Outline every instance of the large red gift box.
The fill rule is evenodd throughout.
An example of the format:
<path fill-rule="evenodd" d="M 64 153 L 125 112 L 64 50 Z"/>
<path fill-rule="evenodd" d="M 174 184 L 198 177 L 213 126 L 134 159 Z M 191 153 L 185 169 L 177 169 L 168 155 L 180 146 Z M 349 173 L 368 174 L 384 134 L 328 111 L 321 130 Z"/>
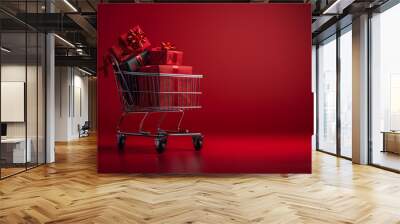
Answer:
<path fill-rule="evenodd" d="M 139 83 L 139 85 L 146 89 L 154 89 L 154 92 L 160 92 L 163 94 L 149 94 L 141 96 L 141 101 L 146 105 L 150 105 L 154 107 L 171 107 L 178 106 L 183 103 L 181 94 L 169 94 L 165 92 L 178 92 L 183 84 L 179 78 L 172 79 L 165 77 L 154 76 L 151 81 L 151 86 L 147 83 Z M 139 71 L 147 73 L 158 73 L 181 74 L 192 74 L 192 66 L 172 65 L 150 65 L 139 68 Z M 147 78 L 146 82 L 149 80 Z"/>
<path fill-rule="evenodd" d="M 139 69 L 140 72 L 151 73 L 161 73 L 180 74 L 192 74 L 192 66 L 173 65 L 147 65 L 149 66 L 144 66 Z"/>
<path fill-rule="evenodd" d="M 145 34 L 139 26 L 135 26 L 126 33 L 122 34 L 119 38 L 120 45 L 124 48 L 131 52 L 132 54 L 136 55 L 150 48 L 151 44 L 149 40 L 146 36 Z"/>
<path fill-rule="evenodd" d="M 194 82 L 190 82 L 188 78 L 192 74 L 185 75 L 186 78 L 182 78 L 176 77 L 172 78 L 169 76 L 161 76 L 156 73 L 155 72 L 151 79 L 143 77 L 138 77 L 139 82 L 138 83 L 140 95 L 140 105 L 144 105 L 152 107 L 162 107 L 167 108 L 188 107 L 192 106 L 196 103 L 195 96 L 192 92 L 194 91 Z M 189 84 L 192 87 L 188 87 Z"/>
<path fill-rule="evenodd" d="M 137 93 L 138 104 L 144 107 L 162 107 L 166 108 L 190 105 L 190 98 L 184 94 L 175 94 L 178 92 L 186 91 L 188 90 L 181 86 L 187 84 L 184 79 L 176 78 L 172 79 L 167 76 L 160 76 L 159 74 L 155 74 L 151 76 L 138 76 L 136 81 L 137 81 L 138 90 Z"/>
<path fill-rule="evenodd" d="M 137 71 L 140 67 L 146 64 L 146 61 L 148 53 L 149 52 L 145 51 L 135 56 L 131 57 L 126 60 L 120 65 L 122 70 L 133 72 Z"/>
<path fill-rule="evenodd" d="M 174 45 L 169 42 L 162 42 L 160 47 L 152 48 L 149 52 L 149 59 L 148 64 L 153 65 L 182 65 L 183 63 L 183 52 L 181 51 L 177 51 Z"/>

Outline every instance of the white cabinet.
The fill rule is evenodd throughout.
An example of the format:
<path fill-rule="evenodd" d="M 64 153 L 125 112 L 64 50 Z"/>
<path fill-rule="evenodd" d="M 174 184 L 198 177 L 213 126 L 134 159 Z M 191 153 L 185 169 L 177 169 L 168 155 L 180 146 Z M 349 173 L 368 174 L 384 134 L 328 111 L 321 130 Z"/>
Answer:
<path fill-rule="evenodd" d="M 32 160 L 32 152 L 31 154 L 32 142 L 30 138 L 28 138 L 25 143 L 25 138 L 6 138 L 8 139 L 3 139 L 1 140 L 2 148 L 4 147 L 4 151 L 10 151 L 9 156 L 10 158 L 6 159 L 10 162 L 11 162 L 11 155 L 12 155 L 12 163 L 20 163 L 31 162 Z M 27 143 L 26 152 L 25 149 L 25 144 Z"/>

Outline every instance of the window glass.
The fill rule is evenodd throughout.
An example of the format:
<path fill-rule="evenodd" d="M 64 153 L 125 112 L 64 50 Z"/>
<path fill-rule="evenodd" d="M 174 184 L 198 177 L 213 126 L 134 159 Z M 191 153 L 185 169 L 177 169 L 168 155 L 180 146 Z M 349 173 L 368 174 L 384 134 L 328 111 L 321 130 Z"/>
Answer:
<path fill-rule="evenodd" d="M 45 35 L 23 21 L 24 20 L 28 21 L 26 17 L 29 14 L 44 12 L 44 1 L 35 0 L 37 1 L 0 1 L 0 7 L 4 8 L 13 13 L 8 14 L 0 12 L 0 17 L 8 22 L 6 23 L 0 23 L 0 36 L 1 54 L 0 61 L 1 73 L 0 78 L 1 84 L 0 88 L 1 92 L 1 121 L 2 137 L 0 147 L 0 178 L 3 178 L 37 166 L 37 165 L 45 162 L 45 80 L 44 72 L 45 58 Z M 17 14 L 21 19 L 17 19 L 11 16 L 11 14 Z"/>
<path fill-rule="evenodd" d="M 352 158 L 352 34 L 351 29 L 341 35 L 340 40 L 340 119 L 341 125 L 340 138 L 341 148 L 340 146 L 341 155 L 347 157 Z"/>
<path fill-rule="evenodd" d="M 12 175 L 22 171 L 26 170 L 26 163 L 31 161 L 31 142 L 27 140 L 26 135 L 27 131 L 26 120 L 26 76 L 27 72 L 26 59 L 27 54 L 26 49 L 26 31 L 14 32 L 1 32 L 1 87 L 1 104 L 0 108 L 1 112 L 1 119 L 2 133 L 0 149 L 1 159 L 1 176 L 4 177 Z"/>
<path fill-rule="evenodd" d="M 371 84 L 371 112 L 372 162 L 374 164 L 398 170 L 400 170 L 400 90 L 400 65 L 399 61 L 400 55 L 400 30 L 398 24 L 400 20 L 400 4 L 384 12 L 373 16 L 371 20 L 372 43 L 371 56 L 372 61 Z"/>
<path fill-rule="evenodd" d="M 312 47 L 312 83 L 313 101 L 313 105 L 316 105 L 316 82 L 317 78 L 316 77 L 317 73 L 316 70 L 317 66 L 316 55 L 316 47 L 314 44 Z M 313 128 L 312 145 L 312 149 L 315 150 L 316 150 L 316 141 L 317 121 L 316 106 L 314 106 L 313 111 Z"/>
<path fill-rule="evenodd" d="M 318 120 L 318 149 L 332 153 L 336 153 L 336 38 L 334 35 L 332 38 L 319 46 L 318 51 Z"/>

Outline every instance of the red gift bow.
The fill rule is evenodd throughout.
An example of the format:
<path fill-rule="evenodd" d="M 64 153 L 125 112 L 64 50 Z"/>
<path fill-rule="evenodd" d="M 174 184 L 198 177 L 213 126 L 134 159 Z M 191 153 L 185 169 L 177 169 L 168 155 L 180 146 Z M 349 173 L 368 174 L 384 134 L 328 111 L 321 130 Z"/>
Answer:
<path fill-rule="evenodd" d="M 176 50 L 176 49 L 175 45 L 170 42 L 161 42 L 161 49 L 164 50 Z"/>
<path fill-rule="evenodd" d="M 128 31 L 128 35 L 127 40 L 128 44 L 134 47 L 135 49 L 140 48 L 141 48 L 146 41 L 146 37 L 145 33 L 141 30 L 135 30 L 131 29 Z"/>

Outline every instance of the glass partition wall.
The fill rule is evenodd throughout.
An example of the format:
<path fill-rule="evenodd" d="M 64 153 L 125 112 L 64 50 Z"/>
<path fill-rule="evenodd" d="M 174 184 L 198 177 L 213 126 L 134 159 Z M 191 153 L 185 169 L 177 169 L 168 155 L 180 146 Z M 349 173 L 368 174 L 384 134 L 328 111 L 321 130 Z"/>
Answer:
<path fill-rule="evenodd" d="M 370 163 L 375 165 L 394 170 L 400 171 L 400 41 L 400 30 L 398 24 L 400 20 L 400 3 L 381 13 L 373 14 L 371 21 L 371 67 L 370 90 L 370 139 L 372 144 L 370 146 Z"/>
<path fill-rule="evenodd" d="M 19 1 L 13 5 L 9 0 L 8 2 L 0 3 L 0 7 L 7 5 L 7 7 L 15 6 L 18 11 L 16 17 L 3 11 L 0 11 L 0 45 L 1 49 L 0 64 L 1 97 L 0 98 L 1 141 L 0 148 L 0 179 L 4 178 L 37 166 L 41 164 L 45 163 L 45 35 L 15 18 L 22 15 L 26 12 L 34 13 L 44 9 L 42 1 Z"/>
<path fill-rule="evenodd" d="M 346 158 L 351 158 L 352 150 L 351 144 L 352 140 L 351 136 L 352 130 L 352 50 L 352 44 L 351 25 L 350 25 L 318 44 L 316 53 L 317 75 L 317 101 L 316 105 L 317 109 L 317 150 L 340 156 Z"/>

